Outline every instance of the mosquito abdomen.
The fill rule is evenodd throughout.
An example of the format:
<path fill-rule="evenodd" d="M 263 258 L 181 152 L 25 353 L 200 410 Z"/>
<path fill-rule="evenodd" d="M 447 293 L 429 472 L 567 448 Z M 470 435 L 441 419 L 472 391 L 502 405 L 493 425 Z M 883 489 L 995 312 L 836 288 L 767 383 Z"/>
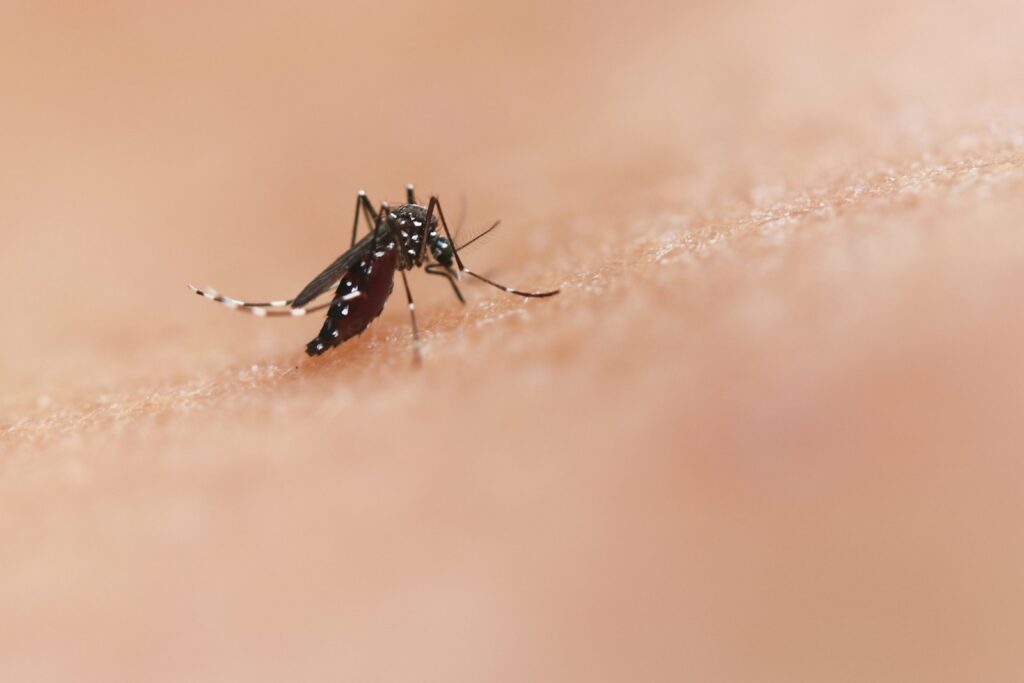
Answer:
<path fill-rule="evenodd" d="M 306 353 L 311 356 L 319 355 L 364 331 L 381 313 L 393 289 L 396 258 L 394 250 L 379 252 L 381 256 L 372 255 L 366 260 L 355 265 L 343 275 L 329 309 L 323 326 L 317 337 L 307 344 Z"/>

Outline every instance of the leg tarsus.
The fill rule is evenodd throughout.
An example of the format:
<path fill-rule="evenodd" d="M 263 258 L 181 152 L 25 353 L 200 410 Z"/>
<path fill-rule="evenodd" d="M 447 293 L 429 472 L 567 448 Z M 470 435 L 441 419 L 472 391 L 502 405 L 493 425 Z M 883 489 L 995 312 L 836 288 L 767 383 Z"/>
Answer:
<path fill-rule="evenodd" d="M 420 342 L 413 298 L 408 283 L 405 271 L 399 271 L 402 277 L 403 283 L 407 298 L 408 308 L 410 313 L 413 336 L 414 352 L 414 364 L 419 365 L 422 360 L 421 355 Z"/>
<path fill-rule="evenodd" d="M 434 209 L 436 208 L 445 233 L 453 247 L 453 254 L 459 271 L 467 274 L 508 293 L 530 298 L 540 298 L 552 296 L 558 294 L 560 290 L 537 292 L 526 292 L 502 285 L 487 278 L 477 274 L 464 266 L 457 248 L 448 227 L 439 199 L 436 195 L 431 197 L 427 212 L 428 225 Z M 498 225 L 496 224 L 487 231 L 493 230 Z"/>
<path fill-rule="evenodd" d="M 437 264 L 432 264 L 425 267 L 426 273 L 445 277 L 452 287 L 460 303 L 466 304 L 466 301 L 459 288 L 454 277 L 446 270 Z"/>

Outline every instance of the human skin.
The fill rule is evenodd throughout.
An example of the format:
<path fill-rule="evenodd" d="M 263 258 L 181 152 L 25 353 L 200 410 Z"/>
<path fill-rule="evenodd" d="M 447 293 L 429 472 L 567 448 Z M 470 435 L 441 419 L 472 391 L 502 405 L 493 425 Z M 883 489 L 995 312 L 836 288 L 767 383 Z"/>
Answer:
<path fill-rule="evenodd" d="M 452 0 L 425 7 L 408 2 L 274 7 L 31 4 L 3 9 L 0 132 L 0 279 L 6 298 L 0 348 L 0 672 L 2 680 L 759 680 L 1011 680 L 1024 670 L 1021 417 L 1024 394 L 1024 110 L 1020 3 L 751 2 L 742 5 L 642 2 L 616 8 L 579 2 L 488 5 Z M 467 282 L 463 307 L 441 279 L 411 274 L 425 349 L 415 368 L 400 282 L 384 314 L 362 336 L 315 360 L 301 353 L 321 320 L 254 320 L 189 294 L 186 281 L 252 300 L 290 297 L 346 246 L 357 188 L 376 201 L 400 201 L 406 181 L 437 195 L 470 235 L 501 217 L 504 227 L 464 255 L 468 265 L 516 287 L 562 289 L 556 298 L 527 301 Z"/>

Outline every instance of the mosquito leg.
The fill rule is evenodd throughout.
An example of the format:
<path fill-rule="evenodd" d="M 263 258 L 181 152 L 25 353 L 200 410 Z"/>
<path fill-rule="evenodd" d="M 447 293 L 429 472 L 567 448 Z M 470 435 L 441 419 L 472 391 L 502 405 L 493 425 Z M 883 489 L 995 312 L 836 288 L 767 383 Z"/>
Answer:
<path fill-rule="evenodd" d="M 328 302 L 316 306 L 310 307 L 281 310 L 252 309 L 250 312 L 258 317 L 299 317 L 328 308 L 332 304 Z"/>
<path fill-rule="evenodd" d="M 414 353 L 414 363 L 419 364 L 421 361 L 421 355 L 420 342 L 413 298 L 408 284 L 407 277 L 404 270 L 400 271 L 407 299 L 409 313 L 410 313 L 413 337 Z"/>
<path fill-rule="evenodd" d="M 329 304 L 312 307 L 287 308 L 293 301 L 285 300 L 260 303 L 251 303 L 238 300 L 219 293 L 211 289 L 201 290 L 190 284 L 190 289 L 197 294 L 232 309 L 259 317 L 283 317 L 287 316 L 298 317 L 314 311 L 321 310 Z M 267 310 L 274 308 L 284 308 L 284 310 Z"/>
<path fill-rule="evenodd" d="M 467 268 L 463 268 L 461 271 L 467 274 L 507 293 L 529 298 L 543 298 L 553 296 L 561 292 L 558 289 L 549 291 L 535 292 L 526 292 L 509 287 L 496 282 L 476 273 Z"/>
<path fill-rule="evenodd" d="M 368 225 L 371 230 L 375 227 L 379 219 L 379 213 L 373 209 L 373 205 L 368 198 L 363 203 L 364 216 Z"/>
<path fill-rule="evenodd" d="M 414 184 L 408 184 L 406 190 L 407 188 L 407 204 L 416 204 L 414 188 Z"/>
<path fill-rule="evenodd" d="M 426 225 L 429 226 L 431 222 L 435 209 L 436 209 L 446 235 L 454 250 L 455 242 L 447 225 L 438 197 L 435 195 L 430 198 L 427 213 L 427 221 Z M 460 271 L 465 270 L 457 251 L 453 252 Z"/>
<path fill-rule="evenodd" d="M 290 306 L 293 300 L 278 300 L 267 302 L 249 302 L 241 301 L 220 293 L 211 288 L 204 290 L 199 289 L 190 283 L 188 287 L 195 293 L 206 298 L 222 304 L 230 308 L 277 308 Z"/>
<path fill-rule="evenodd" d="M 453 255 L 460 271 L 478 279 L 492 286 L 508 293 L 530 298 L 540 298 L 552 296 L 558 294 L 560 290 L 541 292 L 526 292 L 502 285 L 476 273 L 465 267 L 460 256 L 446 222 L 443 210 L 437 197 L 433 196 L 430 201 L 427 215 L 428 225 L 435 207 L 446 235 L 453 246 Z M 496 223 L 487 232 L 497 227 Z"/>
<path fill-rule="evenodd" d="M 442 267 L 435 264 L 430 264 L 425 267 L 426 273 L 445 277 L 451 285 L 457 297 L 462 304 L 465 304 L 466 302 L 453 276 Z"/>
<path fill-rule="evenodd" d="M 354 246 L 356 242 L 360 212 L 363 207 L 363 201 L 366 197 L 365 191 L 359 190 L 355 207 L 351 241 L 350 248 Z"/>
<path fill-rule="evenodd" d="M 357 234 L 360 211 L 362 211 L 370 230 L 373 230 L 377 222 L 377 215 L 373 207 L 364 190 L 360 190 L 357 195 L 357 200 L 353 224 L 351 246 L 355 246 L 357 239 Z"/>
<path fill-rule="evenodd" d="M 429 230 L 433 220 L 435 208 L 437 212 L 450 243 L 454 246 L 454 241 L 449 230 L 443 214 L 438 197 L 434 194 L 429 201 L 426 217 L 426 225 Z M 417 263 L 422 263 L 423 258 L 425 251 L 427 240 L 424 240 L 419 249 L 419 253 L 417 257 Z M 454 252 L 457 261 L 459 265 L 459 270 L 462 270 L 462 265 L 459 259 L 458 253 Z"/>

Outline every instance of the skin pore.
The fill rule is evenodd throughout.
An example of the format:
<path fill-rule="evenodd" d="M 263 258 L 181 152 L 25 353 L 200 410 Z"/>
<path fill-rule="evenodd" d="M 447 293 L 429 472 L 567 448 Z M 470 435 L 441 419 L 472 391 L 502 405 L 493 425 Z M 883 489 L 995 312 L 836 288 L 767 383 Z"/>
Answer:
<path fill-rule="evenodd" d="M 1024 372 L 1024 116 L 1019 3 L 832 2 L 565 4 L 446 2 L 428 9 L 404 0 L 376 5 L 233 8 L 24 7 L 3 23 L 0 74 L 10 87 L 0 119 L 1 283 L 9 295 L 0 342 L 0 676 L 5 680 L 817 680 L 997 680 L 1021 671 L 1020 443 Z M 463 279 L 464 307 L 443 278 L 410 273 L 425 356 L 415 370 L 402 284 L 364 335 L 312 360 L 302 352 L 323 318 L 261 320 L 234 314 L 188 293 L 189 280 L 257 301 L 289 298 L 348 245 L 356 190 L 399 204 L 407 182 L 441 197 L 450 221 L 463 212 L 469 236 L 502 219 L 502 227 L 461 255 L 472 270 L 523 290 L 562 289 L 552 299 L 526 300 Z"/>

